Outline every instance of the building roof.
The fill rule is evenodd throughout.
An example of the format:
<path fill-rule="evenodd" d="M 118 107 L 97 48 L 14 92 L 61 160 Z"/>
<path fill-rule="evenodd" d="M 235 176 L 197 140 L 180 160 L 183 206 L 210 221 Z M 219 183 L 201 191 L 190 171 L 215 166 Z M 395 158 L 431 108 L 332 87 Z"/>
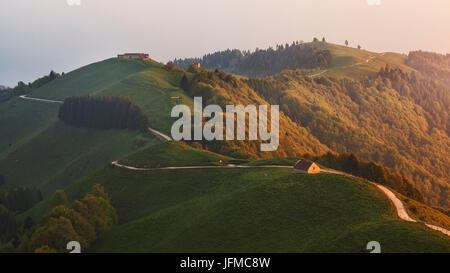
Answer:
<path fill-rule="evenodd" d="M 143 53 L 123 53 L 125 54 L 120 54 L 117 56 L 136 56 L 149 57 L 149 54 Z"/>
<path fill-rule="evenodd" d="M 143 53 L 125 53 L 122 55 L 147 55 L 149 54 Z"/>
<path fill-rule="evenodd" d="M 303 160 L 299 160 L 294 166 L 295 169 L 298 169 L 306 171 L 310 168 L 312 164 L 315 164 L 312 162 L 305 161 Z"/>

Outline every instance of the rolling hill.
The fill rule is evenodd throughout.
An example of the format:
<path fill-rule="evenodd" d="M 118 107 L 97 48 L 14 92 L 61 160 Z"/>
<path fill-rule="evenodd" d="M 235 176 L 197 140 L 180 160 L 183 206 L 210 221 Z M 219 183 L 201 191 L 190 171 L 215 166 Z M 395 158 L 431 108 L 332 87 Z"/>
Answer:
<path fill-rule="evenodd" d="M 0 119 L 0 126 L 2 130 L 0 137 L 0 145 L 3 149 L 0 155 L 0 174 L 4 176 L 8 187 L 33 185 L 42 187 L 43 192 L 51 194 L 58 188 L 62 188 L 79 178 L 100 167 L 117 157 L 124 156 L 156 140 L 136 132 L 128 131 L 106 131 L 68 126 L 58 120 L 58 105 L 50 103 L 45 103 L 23 100 L 19 98 L 14 98 L 0 104 L 2 111 Z M 84 94 L 95 94 L 109 86 L 113 87 L 122 82 L 132 75 L 138 74 L 146 69 L 155 69 L 156 63 L 147 63 L 111 59 L 84 67 L 67 74 L 56 80 L 34 91 L 32 95 L 38 97 L 59 100 L 70 96 Z M 149 112 L 161 113 L 170 106 L 170 100 L 164 92 L 165 102 L 161 103 L 160 89 L 151 89 L 138 88 L 140 92 L 132 93 L 129 97 L 142 96 L 145 91 L 148 96 L 147 102 L 150 101 L 159 107 L 167 107 L 158 112 L 154 108 Z M 157 122 L 152 122 L 154 126 L 158 127 Z M 167 125 L 161 120 L 162 127 Z"/>
<path fill-rule="evenodd" d="M 68 185 L 78 178 L 116 158 L 126 155 L 139 148 L 135 143 L 152 142 L 144 136 L 144 141 L 137 133 L 122 131 L 101 131 L 92 129 L 71 127 L 57 120 L 58 107 L 54 104 L 21 100 L 20 98 L 14 98 L 1 104 L 4 114 L 0 120 L 0 125 L 8 134 L 0 136 L 0 145 L 7 148 L 0 158 L 0 175 L 4 175 L 8 186 L 38 185 L 54 185 L 43 189 L 47 194 L 57 189 L 57 185 Z M 170 116 L 170 109 L 180 102 L 192 107 L 192 97 L 179 87 L 180 79 L 185 72 L 179 68 L 170 73 L 160 64 L 153 61 L 144 61 L 110 59 L 86 66 L 64 75 L 32 92 L 29 96 L 54 100 L 61 100 L 67 97 L 78 95 L 115 95 L 126 96 L 138 104 L 149 117 L 151 127 L 169 135 L 173 120 Z M 289 136 L 281 139 L 281 143 L 291 141 L 296 137 L 311 141 L 312 145 L 302 145 L 280 149 L 280 156 L 299 154 L 306 152 L 323 152 L 328 150 L 311 136 L 301 137 L 308 133 L 298 128 L 286 117 L 281 117 L 282 124 L 289 123 L 283 127 L 289 130 Z M 237 152 L 243 145 L 256 151 L 257 147 L 253 145 L 235 143 L 230 149 Z M 261 104 L 265 103 L 253 90 L 245 90 Z M 26 174 L 20 170 L 27 170 Z"/>
<path fill-rule="evenodd" d="M 149 117 L 151 127 L 168 135 L 174 119 L 170 117 L 170 109 L 181 102 L 192 108 L 194 96 L 202 96 L 205 104 L 235 104 L 280 104 L 280 147 L 273 153 L 259 152 L 259 142 L 243 141 L 197 141 L 182 143 L 160 143 L 150 134 L 126 130 L 105 130 L 73 127 L 58 120 L 58 105 L 49 103 L 26 101 L 16 97 L 0 103 L 0 174 L 5 177 L 6 187 L 38 186 L 46 199 L 18 217 L 33 216 L 37 222 L 46 212 L 48 198 L 56 189 L 65 189 L 71 200 L 82 197 L 96 183 L 104 186 L 119 214 L 119 225 L 100 237 L 89 252 L 198 252 L 366 252 L 365 243 L 374 240 L 382 241 L 383 252 L 449 252 L 450 248 L 449 238 L 420 224 L 401 221 L 387 198 L 372 184 L 359 178 L 326 174 L 312 176 L 291 174 L 290 170 L 282 168 L 231 168 L 136 171 L 113 167 L 112 162 L 139 167 L 154 168 L 169 166 L 218 166 L 230 163 L 236 164 L 259 165 L 265 162 L 290 163 L 305 154 L 319 155 L 330 151 L 355 153 L 362 158 L 378 162 L 406 176 L 425 196 L 429 205 L 444 207 L 443 211 L 449 207 L 448 156 L 449 139 L 442 120 L 432 118 L 444 114 L 443 99 L 438 103 L 440 111 L 432 112 L 434 104 L 447 89 L 436 89 L 425 103 L 420 104 L 415 94 L 423 91 L 422 86 L 442 87 L 434 84 L 424 85 L 412 83 L 399 72 L 378 73 L 388 65 L 408 72 L 421 73 L 405 64 L 407 56 L 394 53 L 376 53 L 316 41 L 307 45 L 330 53 L 331 59 L 327 66 L 319 69 L 312 67 L 289 70 L 263 78 L 248 78 L 217 70 L 176 68 L 172 71 L 152 60 L 145 61 L 109 59 L 89 65 L 63 75 L 27 95 L 31 97 L 59 100 L 76 95 L 116 95 L 130 97 Z M 423 221 L 446 226 L 449 222 L 448 216 L 428 206 L 401 196 L 410 213 Z M 181 81 L 184 74 L 189 79 L 188 88 L 182 88 Z"/>
<path fill-rule="evenodd" d="M 307 175 L 292 174 L 290 169 L 272 168 L 229 169 L 231 168 L 136 171 L 119 168 L 106 167 L 67 188 L 69 196 L 76 198 L 83 195 L 94 183 L 101 183 L 110 195 L 118 212 L 120 224 L 100 237 L 89 251 L 96 252 L 365 252 L 365 244 L 373 239 L 382 242 L 383 252 L 446 252 L 450 250 L 450 238 L 438 232 L 428 230 L 423 224 L 400 221 L 390 202 L 375 186 L 361 179 L 331 174 Z M 158 145 L 149 148 L 157 157 L 166 154 Z M 161 159 L 161 164 L 179 165 L 171 158 Z M 195 164 L 201 165 L 211 160 L 194 160 Z M 189 150 L 190 158 L 197 152 L 199 157 L 202 151 Z M 130 158 L 127 163 L 135 165 L 141 161 L 138 157 L 135 164 Z"/>

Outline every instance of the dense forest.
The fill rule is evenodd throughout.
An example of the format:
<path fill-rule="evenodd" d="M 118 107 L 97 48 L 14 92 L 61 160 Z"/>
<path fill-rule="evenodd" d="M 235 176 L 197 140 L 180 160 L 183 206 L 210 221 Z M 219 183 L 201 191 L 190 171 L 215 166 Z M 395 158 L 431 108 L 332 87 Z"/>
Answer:
<path fill-rule="evenodd" d="M 365 161 L 360 159 L 353 153 L 347 153 L 337 154 L 330 152 L 326 153 L 326 154 L 315 156 L 309 154 L 303 155 L 303 157 L 328 167 L 358 176 L 380 184 L 388 186 L 396 191 L 417 201 L 424 203 L 425 199 L 419 190 L 418 190 L 404 177 L 398 173 L 393 173 L 390 169 L 380 165 L 372 161 Z"/>
<path fill-rule="evenodd" d="M 417 104 L 421 106 L 427 113 L 426 117 L 429 124 L 431 125 L 429 129 L 436 128 L 443 130 L 450 136 L 450 89 L 440 84 L 436 81 L 427 77 L 423 77 L 419 74 L 414 72 L 408 74 L 399 69 L 394 69 L 387 66 L 381 69 L 378 75 L 383 81 L 384 85 L 389 88 L 392 88 L 398 91 L 400 95 L 410 98 Z M 364 82 L 367 87 L 375 83 L 373 80 Z M 450 73 L 448 75 L 450 78 Z"/>
<path fill-rule="evenodd" d="M 203 67 L 211 69 L 219 69 L 230 73 L 234 73 L 252 77 L 262 77 L 279 73 L 286 69 L 290 69 L 305 68 L 309 69 L 318 68 L 329 68 L 332 57 L 328 50 L 321 49 L 296 41 L 291 44 L 281 45 L 277 45 L 276 49 L 270 48 L 263 50 L 257 48 L 254 52 L 242 51 L 237 49 L 221 51 L 206 55 L 201 58 L 179 59 L 174 60 L 175 65 L 182 67 L 188 67 L 190 64 L 198 62 Z"/>
<path fill-rule="evenodd" d="M 413 51 L 409 53 L 406 63 L 410 66 L 418 70 L 430 78 L 437 80 L 446 85 L 450 87 L 450 54 L 441 54 L 429 52 L 419 51 Z"/>
<path fill-rule="evenodd" d="M 313 78 L 307 77 L 296 71 L 287 71 L 278 75 L 261 79 L 251 79 L 244 81 L 260 95 L 271 104 L 280 104 L 280 110 L 298 124 L 305 128 L 330 149 L 337 152 L 353 152 L 365 160 L 372 160 L 402 174 L 424 193 L 426 199 L 430 204 L 450 207 L 449 199 L 450 189 L 448 182 L 450 178 L 447 168 L 450 164 L 448 150 L 450 143 L 449 134 L 449 90 L 444 86 L 418 73 L 407 74 L 398 69 L 383 67 L 378 74 L 359 81 L 346 78 L 335 78 L 323 77 Z"/>
<path fill-rule="evenodd" d="M 64 121 L 75 126 L 105 129 L 125 129 L 146 131 L 149 124 L 149 120 L 146 114 L 141 110 L 139 106 L 126 97 L 110 96 L 79 96 L 77 97 L 70 97 L 65 99 L 63 104 L 60 109 L 59 114 L 59 118 Z"/>
<path fill-rule="evenodd" d="M 49 201 L 47 212 L 43 219 L 41 224 L 37 225 L 29 224 L 24 227 L 16 234 L 15 239 L 0 245 L 0 252 L 16 252 L 25 253 L 30 252 L 41 253 L 60 252 L 65 253 L 69 250 L 66 249 L 67 242 L 76 241 L 80 242 L 82 251 L 85 251 L 96 238 L 101 234 L 111 229 L 118 221 L 117 214 L 115 208 L 111 205 L 109 197 L 101 186 L 95 184 L 91 191 L 86 194 L 82 200 L 75 200 L 71 205 L 67 198 L 66 193 L 62 190 L 57 190 Z"/>
<path fill-rule="evenodd" d="M 330 150 L 327 147 L 319 142 L 316 138 L 292 121 L 282 113 L 280 113 L 279 122 L 279 126 L 280 130 L 279 139 L 280 144 L 277 150 L 273 152 L 260 152 L 260 141 L 195 141 L 191 144 L 196 147 L 205 149 L 238 158 L 262 158 L 275 157 L 298 156 L 304 153 L 322 154 Z M 190 96 L 202 96 L 204 105 L 217 104 L 225 110 L 225 105 L 229 104 L 236 105 L 240 104 L 245 105 L 251 104 L 256 105 L 268 105 L 263 99 L 245 83 L 232 75 L 221 71 L 213 71 L 199 70 L 190 81 L 186 77 L 182 77 L 180 84 Z M 248 135 L 248 125 L 246 128 L 246 135 Z M 296 140 L 304 139 L 300 142 Z"/>
<path fill-rule="evenodd" d="M 13 88 L 1 88 L 0 91 L 0 102 L 5 101 L 9 99 L 14 96 L 17 96 L 26 94 L 60 77 L 61 75 L 52 71 L 47 75 L 37 79 L 31 83 L 26 84 L 22 81 L 18 82 L 17 86 Z"/>

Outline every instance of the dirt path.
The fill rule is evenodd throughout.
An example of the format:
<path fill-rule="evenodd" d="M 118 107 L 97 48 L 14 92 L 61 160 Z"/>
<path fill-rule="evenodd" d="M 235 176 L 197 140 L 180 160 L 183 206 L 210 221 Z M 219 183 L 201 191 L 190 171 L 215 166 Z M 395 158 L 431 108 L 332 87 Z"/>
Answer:
<path fill-rule="evenodd" d="M 148 129 L 150 133 L 151 133 L 161 140 L 166 141 L 172 141 L 172 138 L 156 130 L 149 127 Z"/>
<path fill-rule="evenodd" d="M 166 170 L 187 169 L 205 169 L 226 168 L 287 168 L 292 169 L 292 166 L 278 165 L 268 165 L 254 166 L 236 165 L 230 164 L 226 165 L 208 166 L 178 166 L 170 167 L 148 168 L 142 168 L 124 165 L 117 162 L 119 161 L 115 161 L 111 163 L 111 164 L 118 167 L 132 170 L 137 171 L 143 171 L 162 170 Z"/>
<path fill-rule="evenodd" d="M 378 184 L 371 182 L 375 185 L 390 199 L 396 208 L 399 218 L 406 221 L 413 222 L 417 222 L 417 221 L 411 218 L 408 214 L 401 200 L 391 191 L 385 187 Z M 437 226 L 426 223 L 424 223 L 426 226 L 434 230 L 439 231 L 443 233 L 448 236 L 450 236 L 450 230 Z"/>
<path fill-rule="evenodd" d="M 418 222 L 412 218 L 408 213 L 403 203 L 392 191 L 385 187 L 376 183 L 369 181 L 371 183 L 377 187 L 393 204 L 396 209 L 398 217 L 403 220 L 405 221 L 412 222 Z M 426 223 L 424 223 L 426 226 L 437 231 L 439 231 L 447 235 L 448 236 L 450 236 L 450 231 L 444 228 Z M 350 175 L 343 172 L 333 170 L 329 170 L 321 169 L 321 172 L 336 174 L 341 175 Z"/>
<path fill-rule="evenodd" d="M 398 215 L 400 219 L 411 222 L 417 222 L 417 221 L 411 218 L 408 214 L 403 204 L 400 199 L 397 198 L 394 193 L 385 187 L 378 184 L 372 183 L 381 190 L 392 202 L 396 208 L 397 212 Z"/>
<path fill-rule="evenodd" d="M 53 100 L 45 99 L 35 98 L 27 97 L 26 95 L 22 95 L 18 97 L 25 100 L 26 100 L 42 102 L 50 103 L 54 103 L 63 104 L 63 101 Z"/>
<path fill-rule="evenodd" d="M 432 229 L 439 231 L 447 235 L 448 236 L 450 236 L 450 231 L 444 228 L 437 226 L 425 223 L 425 225 Z"/>

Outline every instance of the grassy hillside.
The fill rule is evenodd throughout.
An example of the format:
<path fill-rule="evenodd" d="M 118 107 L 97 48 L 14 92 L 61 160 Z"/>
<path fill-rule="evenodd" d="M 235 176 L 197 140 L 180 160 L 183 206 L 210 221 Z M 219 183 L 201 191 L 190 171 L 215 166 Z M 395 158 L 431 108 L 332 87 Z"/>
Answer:
<path fill-rule="evenodd" d="M 57 187 L 62 187 L 85 175 L 111 161 L 129 154 L 136 148 L 137 143 L 153 141 L 149 139 L 142 139 L 139 133 L 127 131 L 106 131 L 72 127 L 59 122 L 57 117 L 59 105 L 54 104 L 22 100 L 17 97 L 6 102 L 0 103 L 0 125 L 2 129 L 0 136 L 0 175 L 4 175 L 8 186 L 29 185 L 41 186 L 45 193 L 51 192 Z M 150 118 L 150 126 L 169 134 L 171 124 L 170 109 L 176 103 L 192 104 L 191 100 L 176 86 L 183 73 L 179 70 L 168 73 L 161 64 L 153 61 L 121 60 L 114 58 L 86 66 L 66 74 L 55 80 L 32 92 L 29 96 L 51 99 L 63 99 L 70 96 L 86 94 L 127 96 L 140 105 Z M 180 96 L 182 99 L 172 100 L 170 96 Z"/>
<path fill-rule="evenodd" d="M 311 175 L 292 174 L 291 170 L 271 168 L 239 169 L 163 170 L 140 172 L 107 167 L 69 188 L 69 195 L 74 198 L 81 195 L 95 183 L 103 184 L 118 212 L 120 224 L 100 238 L 89 251 L 96 252 L 366 252 L 365 246 L 368 241 L 377 240 L 381 242 L 383 252 L 445 252 L 450 250 L 450 239 L 440 233 L 429 230 L 421 224 L 400 221 L 387 198 L 373 186 L 358 179 L 327 174 Z"/>
<path fill-rule="evenodd" d="M 119 82 L 125 79 L 132 74 L 148 69 L 157 64 L 148 62 L 114 58 L 94 63 L 80 68 L 64 75 L 44 86 L 32 92 L 32 96 L 53 99 L 64 99 L 65 97 L 77 95 L 94 94 L 99 92 L 108 86 Z"/>
<path fill-rule="evenodd" d="M 139 133 L 125 130 L 101 130 L 73 127 L 60 122 L 56 122 L 26 143 L 22 145 L 4 158 L 0 160 L 0 173 L 5 176 L 8 186 L 19 185 L 31 185 L 40 187 L 44 194 L 53 193 L 55 189 L 63 188 L 107 163 L 132 152 L 136 147 L 137 143 L 145 144 L 137 139 Z M 151 143 L 157 140 L 150 138 L 144 141 Z"/>
<path fill-rule="evenodd" d="M 170 110 L 175 104 L 182 103 L 192 105 L 192 100 L 186 96 L 179 87 L 179 83 L 182 76 L 182 71 L 178 69 L 172 72 L 168 72 L 163 65 L 152 60 L 143 61 L 112 58 L 103 61 L 88 65 L 66 74 L 56 80 L 33 92 L 31 96 L 43 98 L 58 99 L 63 99 L 70 96 L 91 94 L 89 95 L 115 95 L 128 97 L 133 101 L 137 103 L 149 117 L 152 128 L 160 130 L 169 134 L 171 121 L 170 114 Z M 177 96 L 181 99 L 170 99 Z"/>
<path fill-rule="evenodd" d="M 0 126 L 1 130 L 0 137 L 0 159 L 19 147 L 50 126 L 54 122 L 57 120 L 58 106 L 54 104 L 41 104 L 22 100 L 18 98 L 14 98 L 8 101 L 0 103 Z"/>
<path fill-rule="evenodd" d="M 182 143 L 174 142 L 166 142 L 157 144 L 119 160 L 119 163 L 130 166 L 146 168 L 155 168 L 173 166 L 191 166 L 222 165 L 228 163 L 229 161 L 234 162 L 234 159 L 229 157 L 218 154 L 212 152 L 195 149 Z"/>
<path fill-rule="evenodd" d="M 374 76 L 383 67 L 387 64 L 391 66 L 400 68 L 406 72 L 414 71 L 414 69 L 404 64 L 408 56 L 401 54 L 388 52 L 386 53 L 381 53 L 371 52 L 363 49 L 359 50 L 354 46 L 346 46 L 329 43 L 317 42 L 313 42 L 311 45 L 322 49 L 329 50 L 332 56 L 331 66 L 327 69 L 314 71 L 309 74 L 313 76 L 327 76 L 341 78 L 345 77 L 359 80 L 367 76 Z"/>
<path fill-rule="evenodd" d="M 69 198 L 73 200 L 81 197 L 96 183 L 103 185 L 119 215 L 119 225 L 99 238 L 88 251 L 93 252 L 368 252 L 365 248 L 367 242 L 374 240 L 381 242 L 383 252 L 450 252 L 450 238 L 432 230 L 419 223 L 410 223 L 399 220 L 394 208 L 388 199 L 371 184 L 357 178 L 328 174 L 312 175 L 292 174 L 290 169 L 270 168 L 238 169 L 223 168 L 215 169 L 193 169 L 133 171 L 109 165 L 66 187 Z M 164 165 L 184 164 L 187 157 L 197 164 L 215 163 L 222 156 L 185 146 L 178 143 L 164 143 L 153 145 L 126 158 L 132 164 L 142 163 L 151 164 L 156 160 Z M 31 215 L 39 219 L 47 208 L 46 200 L 22 216 Z M 253 164 L 269 163 L 287 164 L 296 159 L 290 158 L 283 160 L 258 161 Z M 424 209 L 431 209 L 422 204 Z"/>
<path fill-rule="evenodd" d="M 173 106 L 180 103 L 192 105 L 192 99 L 187 96 L 178 86 L 182 76 L 182 72 L 178 70 L 171 73 L 167 72 L 162 66 L 155 66 L 148 70 L 134 74 L 121 82 L 108 86 L 95 94 L 108 95 L 113 95 L 126 96 L 139 105 L 144 112 L 149 116 L 150 122 L 150 126 L 167 134 L 170 134 L 170 130 L 173 120 L 170 116 L 170 112 Z M 173 99 L 170 97 L 180 97 L 180 99 Z"/>

